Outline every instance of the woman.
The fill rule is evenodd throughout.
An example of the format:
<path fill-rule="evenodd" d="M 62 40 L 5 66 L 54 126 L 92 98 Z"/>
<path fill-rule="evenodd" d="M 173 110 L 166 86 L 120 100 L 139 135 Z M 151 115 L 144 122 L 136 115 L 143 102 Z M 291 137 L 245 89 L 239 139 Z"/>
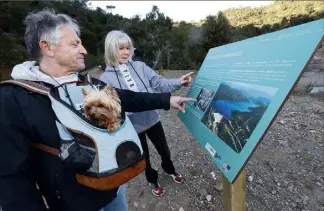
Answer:
<path fill-rule="evenodd" d="M 105 57 L 106 67 L 105 72 L 101 75 L 100 80 L 112 85 L 117 88 L 131 90 L 137 92 L 151 92 L 155 91 L 162 92 L 172 92 L 178 90 L 181 86 L 189 84 L 192 80 L 191 75 L 194 73 L 189 73 L 179 78 L 173 79 L 167 79 L 158 75 L 142 61 L 131 61 L 134 50 L 133 44 L 130 38 L 126 33 L 119 31 L 112 31 L 108 33 L 105 42 Z M 146 168 L 145 172 L 146 178 L 152 188 L 152 193 L 157 196 L 161 196 L 163 194 L 163 190 L 158 181 L 158 174 L 156 170 L 152 168 L 149 157 L 149 153 L 146 136 L 150 139 L 161 157 L 162 162 L 161 165 L 166 174 L 172 177 L 176 183 L 182 183 L 184 179 L 183 175 L 176 172 L 172 161 L 169 148 L 167 144 L 163 128 L 161 123 L 159 114 L 157 110 L 148 111 L 135 113 L 128 113 L 129 118 L 133 124 L 139 136 L 144 151 L 146 155 Z"/>

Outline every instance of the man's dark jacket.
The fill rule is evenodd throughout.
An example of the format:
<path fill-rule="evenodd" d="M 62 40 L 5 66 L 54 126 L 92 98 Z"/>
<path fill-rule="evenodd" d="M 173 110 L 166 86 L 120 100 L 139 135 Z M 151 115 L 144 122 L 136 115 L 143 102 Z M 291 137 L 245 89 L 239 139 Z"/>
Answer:
<path fill-rule="evenodd" d="M 117 189 L 109 191 L 98 191 L 84 186 L 76 182 L 75 173 L 65 167 L 59 157 L 30 147 L 30 142 L 39 142 L 55 148 L 59 148 L 60 137 L 55 122 L 55 115 L 51 107 L 51 102 L 49 98 L 43 95 L 30 92 L 23 88 L 11 85 L 2 85 L 0 88 L 0 206 L 5 211 L 30 211 L 47 210 L 40 195 L 44 195 L 51 210 L 65 211 L 97 211 L 104 207 L 116 197 Z M 120 97 L 123 111 L 136 112 L 147 110 L 160 109 L 170 109 L 170 93 L 137 93 L 126 90 L 120 90 L 116 89 Z M 35 186 L 37 181 L 40 191 Z M 95 83 L 103 83 L 94 79 Z"/>

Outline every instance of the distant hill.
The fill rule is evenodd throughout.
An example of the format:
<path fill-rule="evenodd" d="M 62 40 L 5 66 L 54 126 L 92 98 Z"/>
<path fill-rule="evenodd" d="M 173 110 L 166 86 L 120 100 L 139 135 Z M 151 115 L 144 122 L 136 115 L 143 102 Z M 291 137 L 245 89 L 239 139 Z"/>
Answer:
<path fill-rule="evenodd" d="M 252 24 L 253 25 L 260 28 L 265 25 L 270 25 L 281 24 L 284 22 L 288 22 L 293 19 L 300 18 L 306 16 L 309 18 L 319 19 L 324 17 L 324 1 L 277 1 L 269 5 L 253 8 L 247 8 L 229 9 L 224 11 L 225 15 L 233 27 L 240 27 Z"/>
<path fill-rule="evenodd" d="M 248 7 L 228 9 L 223 12 L 228 21 L 231 26 L 232 36 L 232 42 L 242 40 L 263 34 L 272 32 L 280 30 L 285 28 L 294 26 L 298 25 L 323 18 L 324 18 L 324 1 L 276 1 L 269 5 L 253 8 Z"/>

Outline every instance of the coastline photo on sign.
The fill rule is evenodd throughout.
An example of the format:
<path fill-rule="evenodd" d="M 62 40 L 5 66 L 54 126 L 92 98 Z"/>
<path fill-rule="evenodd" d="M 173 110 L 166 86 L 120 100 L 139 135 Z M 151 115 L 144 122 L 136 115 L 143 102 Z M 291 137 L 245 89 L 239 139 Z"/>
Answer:
<path fill-rule="evenodd" d="M 262 117 L 268 106 L 275 95 L 278 89 L 270 87 L 234 82 L 222 82 L 219 87 L 206 112 L 201 121 L 209 129 L 237 153 L 240 153 L 249 138 Z"/>
<path fill-rule="evenodd" d="M 196 102 L 194 102 L 194 106 L 195 106 L 203 112 L 205 112 L 206 109 L 209 105 L 212 99 L 215 92 L 207 89 L 206 88 L 202 88 L 196 100 Z"/>

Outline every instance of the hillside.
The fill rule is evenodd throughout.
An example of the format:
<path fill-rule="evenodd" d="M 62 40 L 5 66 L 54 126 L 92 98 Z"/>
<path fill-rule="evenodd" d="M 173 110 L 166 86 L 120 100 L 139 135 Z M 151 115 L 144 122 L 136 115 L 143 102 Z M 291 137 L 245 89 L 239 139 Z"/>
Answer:
<path fill-rule="evenodd" d="M 254 8 L 247 8 L 229 9 L 224 11 L 225 15 L 233 27 L 243 27 L 251 24 L 255 26 L 260 28 L 265 25 L 269 25 L 282 24 L 285 22 L 290 22 L 297 19 L 301 22 L 304 17 L 315 19 L 324 18 L 324 1 L 277 1 L 267 6 L 265 6 Z"/>

